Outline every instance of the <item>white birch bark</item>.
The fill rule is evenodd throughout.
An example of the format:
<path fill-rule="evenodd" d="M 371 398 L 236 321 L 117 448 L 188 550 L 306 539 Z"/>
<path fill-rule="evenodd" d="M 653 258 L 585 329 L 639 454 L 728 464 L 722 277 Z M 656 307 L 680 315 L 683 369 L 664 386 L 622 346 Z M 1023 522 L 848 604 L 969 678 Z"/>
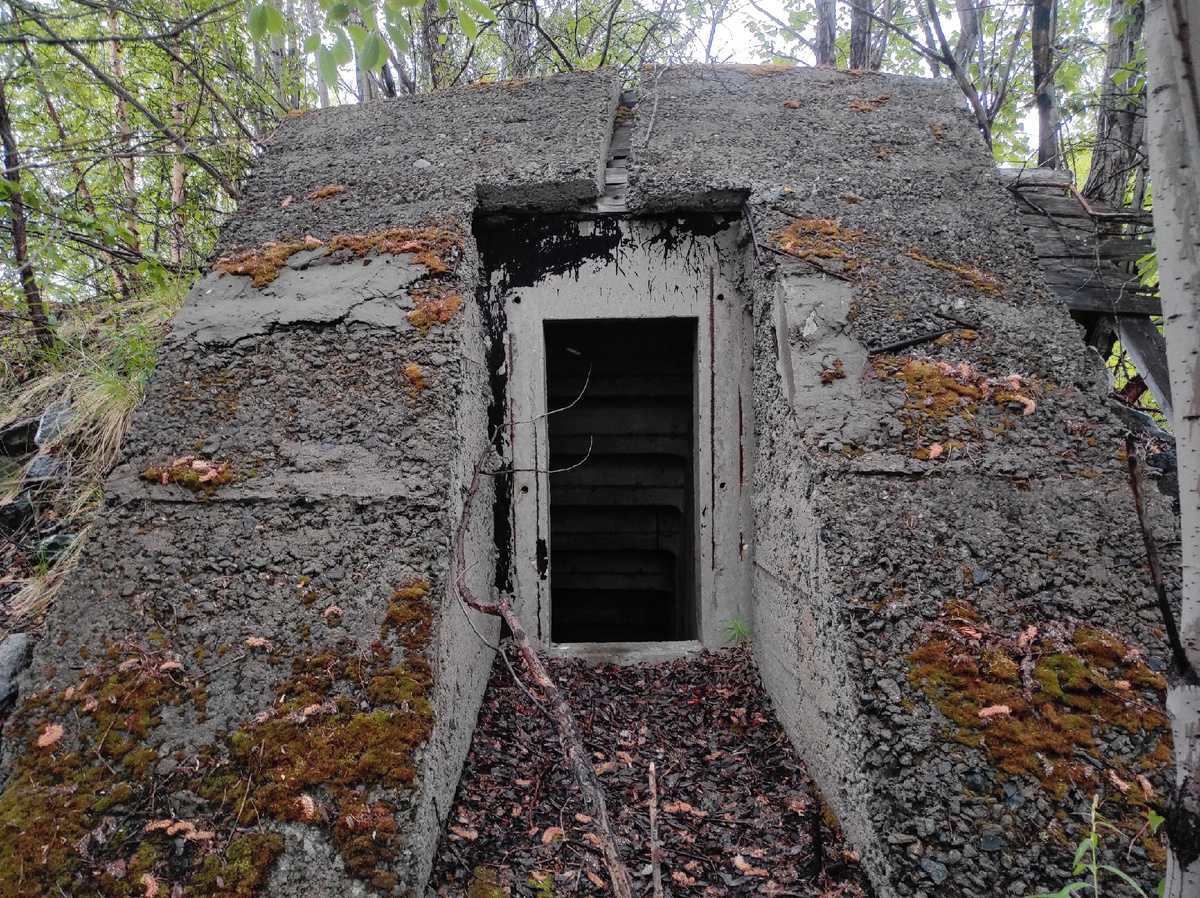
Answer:
<path fill-rule="evenodd" d="M 1200 670 L 1200 83 L 1200 0 L 1148 0 L 1145 28 L 1148 66 L 1148 135 L 1154 215 L 1168 358 L 1176 412 L 1175 429 L 1178 449 L 1183 565 L 1182 609 L 1179 629 L 1183 648 L 1194 670 Z M 1177 769 L 1175 796 L 1166 810 L 1169 847 L 1166 898 L 1194 898 L 1200 894 L 1200 683 L 1173 670 L 1166 701 L 1172 720 Z"/>

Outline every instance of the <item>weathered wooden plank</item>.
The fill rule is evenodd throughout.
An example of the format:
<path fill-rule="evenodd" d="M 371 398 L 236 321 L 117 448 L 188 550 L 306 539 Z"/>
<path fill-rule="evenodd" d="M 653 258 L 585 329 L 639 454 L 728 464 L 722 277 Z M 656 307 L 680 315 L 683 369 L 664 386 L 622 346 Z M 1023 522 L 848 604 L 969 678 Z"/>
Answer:
<path fill-rule="evenodd" d="M 1073 177 L 1069 171 L 1037 168 L 997 168 L 997 173 L 1001 180 L 1007 184 L 1019 187 L 1023 185 L 1038 186 L 1069 187 L 1073 182 Z"/>
<path fill-rule="evenodd" d="M 1050 285 L 1053 292 L 1062 300 L 1069 310 L 1073 311 L 1106 313 L 1116 315 L 1134 315 L 1138 316 L 1161 315 L 1161 302 L 1158 296 L 1120 291 L 1096 286 L 1090 287 L 1083 287 L 1064 285 Z"/>
<path fill-rule="evenodd" d="M 1173 407 L 1170 386 L 1165 340 L 1158 327 L 1147 318 L 1122 316 L 1116 319 L 1116 330 L 1122 346 L 1128 351 L 1137 370 L 1142 376 L 1168 421 L 1174 424 Z"/>
<path fill-rule="evenodd" d="M 1019 204 L 1027 205 L 1036 210 L 1058 217 L 1080 219 L 1090 223 L 1091 219 L 1075 197 L 1067 195 L 1058 195 L 1046 192 L 1028 193 L 1018 193 Z"/>
<path fill-rule="evenodd" d="M 1047 282 L 1052 285 L 1095 287 L 1126 292 L 1142 292 L 1140 281 L 1136 275 L 1128 274 L 1109 266 L 1102 268 L 1075 266 L 1047 266 L 1043 268 L 1043 274 Z"/>

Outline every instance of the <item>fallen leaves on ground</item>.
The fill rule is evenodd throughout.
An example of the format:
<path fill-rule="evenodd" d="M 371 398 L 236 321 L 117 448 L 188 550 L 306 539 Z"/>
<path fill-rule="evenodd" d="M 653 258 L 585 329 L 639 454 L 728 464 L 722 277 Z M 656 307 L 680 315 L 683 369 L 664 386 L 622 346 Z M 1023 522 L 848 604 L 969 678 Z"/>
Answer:
<path fill-rule="evenodd" d="M 828 874 L 813 866 L 808 809 L 816 800 L 812 783 L 763 693 L 754 662 L 747 652 L 729 650 L 693 659 L 623 668 L 559 659 L 549 660 L 550 672 L 569 697 L 603 788 L 612 820 L 638 895 L 651 891 L 647 770 L 652 760 L 659 770 L 659 830 L 665 879 L 676 898 L 773 895 L 862 897 L 869 894 L 863 877 L 835 833 L 825 832 Z M 588 816 L 561 753 L 557 733 L 547 717 L 515 686 L 502 662 L 497 662 L 445 833 L 439 846 L 427 896 L 458 898 L 467 894 L 477 867 L 494 872 L 503 890 L 514 896 L 534 896 L 550 874 L 555 895 L 604 895 L 612 892 Z"/>

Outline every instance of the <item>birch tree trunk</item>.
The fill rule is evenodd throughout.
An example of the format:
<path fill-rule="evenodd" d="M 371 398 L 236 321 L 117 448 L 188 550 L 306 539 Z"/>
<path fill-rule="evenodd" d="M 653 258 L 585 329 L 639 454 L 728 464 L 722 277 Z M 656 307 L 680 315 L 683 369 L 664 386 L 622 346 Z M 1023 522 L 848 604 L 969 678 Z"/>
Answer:
<path fill-rule="evenodd" d="M 126 217 L 125 226 L 133 236 L 128 242 L 129 247 L 136 251 L 141 250 L 137 217 L 137 198 L 136 163 L 133 148 L 133 134 L 130 122 L 127 102 L 124 96 L 118 93 L 115 97 L 115 114 L 121 148 L 121 165 L 124 196 L 122 204 Z M 110 41 L 110 54 L 111 74 L 114 81 L 120 83 L 123 78 L 123 58 L 121 41 L 115 38 Z M 114 35 L 120 32 L 120 22 L 117 7 L 109 7 L 108 12 L 110 30 Z"/>
<path fill-rule="evenodd" d="M 1182 605 L 1179 632 L 1192 671 L 1171 669 L 1166 703 L 1172 719 L 1177 768 L 1175 790 L 1167 809 L 1165 826 L 1169 842 L 1166 894 L 1169 898 L 1193 898 L 1200 893 L 1200 683 L 1195 674 L 1200 668 L 1200 83 L 1200 2 L 1196 0 L 1146 0 L 1146 31 L 1148 70 L 1148 139 L 1160 281 L 1171 383 L 1177 411 L 1175 425 L 1178 454 L 1183 563 Z"/>

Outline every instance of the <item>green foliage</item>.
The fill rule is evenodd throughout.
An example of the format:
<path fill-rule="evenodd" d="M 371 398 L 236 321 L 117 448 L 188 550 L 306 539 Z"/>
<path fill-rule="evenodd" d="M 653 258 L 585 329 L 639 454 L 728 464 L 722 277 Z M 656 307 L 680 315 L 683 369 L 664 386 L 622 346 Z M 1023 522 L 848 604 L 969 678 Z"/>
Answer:
<path fill-rule="evenodd" d="M 743 650 L 750 647 L 753 637 L 752 631 L 748 623 L 738 616 L 722 621 L 722 630 L 727 644 Z"/>
<path fill-rule="evenodd" d="M 1098 813 L 1099 797 L 1093 796 L 1087 833 L 1077 846 L 1074 859 L 1073 875 L 1077 877 L 1085 873 L 1085 878 L 1070 882 L 1057 892 L 1035 894 L 1028 898 L 1076 898 L 1088 889 L 1094 898 L 1099 898 L 1103 894 L 1101 888 L 1101 874 L 1105 874 L 1122 882 L 1140 898 L 1151 898 L 1133 878 L 1115 866 L 1100 862 L 1105 831 L 1124 839 L 1125 834 L 1121 830 L 1104 820 Z M 1148 810 L 1146 827 L 1153 836 L 1165 819 L 1153 810 Z M 1158 887 L 1158 896 L 1163 894 L 1165 881 Z"/>

